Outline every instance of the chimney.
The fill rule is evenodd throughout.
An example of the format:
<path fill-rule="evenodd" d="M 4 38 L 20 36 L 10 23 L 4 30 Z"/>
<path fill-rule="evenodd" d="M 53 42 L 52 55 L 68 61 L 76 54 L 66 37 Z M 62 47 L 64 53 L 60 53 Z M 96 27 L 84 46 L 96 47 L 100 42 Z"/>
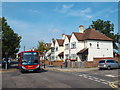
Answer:
<path fill-rule="evenodd" d="M 65 39 L 65 36 L 67 35 L 63 34 L 62 35 L 62 39 Z"/>
<path fill-rule="evenodd" d="M 85 26 L 81 25 L 79 27 L 79 33 L 83 33 L 84 31 L 84 27 Z"/>

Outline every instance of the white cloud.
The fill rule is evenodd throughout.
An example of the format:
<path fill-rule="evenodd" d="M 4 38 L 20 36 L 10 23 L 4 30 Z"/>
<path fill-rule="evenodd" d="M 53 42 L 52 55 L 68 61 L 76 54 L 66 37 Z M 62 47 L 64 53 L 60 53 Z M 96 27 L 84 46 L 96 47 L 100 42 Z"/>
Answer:
<path fill-rule="evenodd" d="M 118 9 L 113 9 L 115 10 L 110 10 L 110 13 L 114 13 L 118 11 Z"/>
<path fill-rule="evenodd" d="M 91 8 L 85 8 L 87 9 L 79 10 L 71 10 L 68 14 L 68 15 L 73 16 L 81 16 L 87 18 L 92 18 L 92 15 L 89 14 L 92 12 Z"/>
<path fill-rule="evenodd" d="M 68 4 L 64 5 L 66 4 L 62 5 L 61 7 L 55 7 L 57 8 L 53 11 L 55 11 L 59 13 L 63 13 L 69 16 L 81 16 L 87 18 L 91 18 L 92 17 L 89 13 L 93 12 L 92 11 L 91 8 L 87 8 L 80 10 L 82 9 L 73 9 L 74 5 L 72 4 L 70 4 L 66 5 Z"/>
<path fill-rule="evenodd" d="M 62 31 L 58 29 L 53 28 L 55 29 L 49 29 L 48 31 L 52 33 L 58 33 Z"/>
<path fill-rule="evenodd" d="M 56 7 L 56 9 L 54 11 L 62 13 L 65 13 L 69 11 L 74 5 L 72 4 L 67 4 L 65 5 L 65 4 L 61 6 L 63 7 Z"/>
<path fill-rule="evenodd" d="M 38 10 L 36 10 L 30 9 L 29 12 L 38 14 L 42 13 Z"/>

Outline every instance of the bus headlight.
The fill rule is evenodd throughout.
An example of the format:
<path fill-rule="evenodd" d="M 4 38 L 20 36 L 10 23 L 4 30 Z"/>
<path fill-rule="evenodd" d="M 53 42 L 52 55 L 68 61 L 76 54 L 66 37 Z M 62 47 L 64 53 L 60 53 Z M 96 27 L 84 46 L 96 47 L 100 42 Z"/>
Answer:
<path fill-rule="evenodd" d="M 22 67 L 23 69 L 27 69 L 23 66 Z"/>
<path fill-rule="evenodd" d="M 37 65 L 36 68 L 39 68 L 39 65 Z"/>

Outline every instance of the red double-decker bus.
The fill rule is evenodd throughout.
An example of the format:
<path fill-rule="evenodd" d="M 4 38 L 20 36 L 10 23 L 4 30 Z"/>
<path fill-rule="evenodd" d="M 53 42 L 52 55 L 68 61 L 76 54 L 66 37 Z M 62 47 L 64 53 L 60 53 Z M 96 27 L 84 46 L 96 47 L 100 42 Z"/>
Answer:
<path fill-rule="evenodd" d="M 40 70 L 40 56 L 38 51 L 34 51 L 30 50 L 32 51 L 23 51 L 18 54 L 19 59 L 18 60 L 19 63 L 18 66 L 21 71 L 21 72 L 30 71 L 35 71 L 39 72 Z"/>

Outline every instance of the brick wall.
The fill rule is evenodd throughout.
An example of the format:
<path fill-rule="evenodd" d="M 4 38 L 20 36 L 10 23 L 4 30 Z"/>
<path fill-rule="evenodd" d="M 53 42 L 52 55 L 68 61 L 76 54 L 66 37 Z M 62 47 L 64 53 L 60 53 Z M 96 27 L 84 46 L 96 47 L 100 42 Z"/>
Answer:
<path fill-rule="evenodd" d="M 98 63 L 100 60 L 103 60 L 103 59 L 114 59 L 120 63 L 120 57 L 114 57 L 114 58 L 111 57 L 106 57 L 106 58 L 94 58 L 94 60 L 93 61 L 84 61 L 82 67 L 97 67 L 98 66 Z M 61 66 L 61 65 L 64 66 L 63 61 L 51 61 L 51 65 L 53 65 L 53 66 Z M 69 63 L 68 64 L 69 67 L 77 67 L 75 66 L 77 64 L 73 65 L 72 63 L 69 65 Z M 47 61 L 45 60 L 45 64 L 47 64 L 50 65 L 50 61 Z M 44 62 L 44 60 L 43 61 Z M 72 66 L 71 65 L 72 65 Z M 84 66 L 83 66 L 84 65 Z M 78 66 L 77 66 L 78 67 Z"/>
<path fill-rule="evenodd" d="M 95 67 L 93 63 L 93 61 L 85 61 L 84 63 L 84 67 Z"/>
<path fill-rule="evenodd" d="M 45 60 L 46 61 L 43 60 L 44 63 L 45 61 L 45 64 L 50 65 L 57 66 L 61 66 L 62 65 L 63 67 L 63 61 L 50 61 L 52 62 Z"/>

